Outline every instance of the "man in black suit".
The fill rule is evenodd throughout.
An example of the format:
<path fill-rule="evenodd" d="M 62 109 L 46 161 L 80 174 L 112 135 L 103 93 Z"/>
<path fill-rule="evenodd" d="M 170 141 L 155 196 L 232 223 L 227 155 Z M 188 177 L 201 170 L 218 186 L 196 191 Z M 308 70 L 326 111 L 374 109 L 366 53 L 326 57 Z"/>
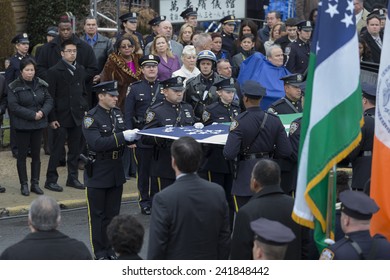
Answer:
<path fill-rule="evenodd" d="M 56 134 L 55 141 L 51 153 L 46 174 L 46 179 L 45 188 L 54 191 L 60 192 L 64 189 L 57 184 L 58 178 L 57 166 L 59 164 L 65 142 L 67 139 L 68 149 L 67 159 L 68 177 L 65 185 L 79 189 L 85 189 L 78 179 L 78 162 L 80 151 L 80 144 L 82 136 L 81 124 L 86 111 L 88 110 L 88 104 L 86 99 L 85 78 L 85 72 L 84 67 L 76 63 L 77 47 L 73 41 L 68 40 L 61 43 L 61 51 L 62 59 L 48 71 L 47 80 L 49 84 L 49 91 L 52 96 L 55 105 L 49 116 L 50 127 L 55 130 Z"/>
<path fill-rule="evenodd" d="M 371 51 L 373 63 L 380 63 L 381 53 L 383 41 L 383 32 L 381 29 L 381 20 L 379 16 L 379 15 L 372 13 L 368 15 L 367 20 L 367 31 L 363 34 L 361 36 L 366 42 L 369 47 Z"/>
<path fill-rule="evenodd" d="M 308 231 L 293 221 L 291 215 L 294 203 L 294 199 L 284 193 L 280 186 L 280 168 L 276 162 L 268 159 L 261 159 L 253 168 L 250 184 L 251 190 L 255 193 L 249 202 L 239 209 L 236 217 L 232 240 L 231 259 L 244 259 L 248 260 L 253 259 L 252 253 L 253 239 L 253 233 L 250 226 L 251 222 L 261 217 L 279 222 L 292 230 L 296 237 L 289 245 L 284 259 L 307 259 L 308 240 Z"/>
<path fill-rule="evenodd" d="M 84 243 L 75 239 L 71 238 L 57 230 L 61 219 L 60 212 L 60 208 L 56 200 L 48 196 L 40 196 L 31 203 L 28 218 L 28 224 L 31 231 L 24 239 L 8 248 L 0 256 L 0 260 L 92 260 L 90 252 Z"/>
<path fill-rule="evenodd" d="M 202 149 L 200 144 L 190 137 L 182 137 L 172 143 L 171 147 L 172 165 L 176 175 L 176 182 L 154 196 L 150 228 L 148 252 L 148 259 L 227 259 L 229 255 L 230 236 L 228 208 L 223 188 L 216 184 L 202 179 L 196 174 L 202 159 Z"/>

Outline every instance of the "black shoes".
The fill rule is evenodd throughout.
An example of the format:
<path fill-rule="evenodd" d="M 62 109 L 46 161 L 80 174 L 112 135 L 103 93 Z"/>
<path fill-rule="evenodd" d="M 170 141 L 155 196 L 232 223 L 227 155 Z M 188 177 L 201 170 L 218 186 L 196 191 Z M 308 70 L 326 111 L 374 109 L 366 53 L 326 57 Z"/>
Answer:
<path fill-rule="evenodd" d="M 28 188 L 28 184 L 26 183 L 22 183 L 21 186 L 21 194 L 24 196 L 29 196 L 30 192 Z"/>
<path fill-rule="evenodd" d="M 6 189 L 5 188 L 0 186 L 0 193 L 5 193 L 6 191 Z"/>
<path fill-rule="evenodd" d="M 30 188 L 31 192 L 32 192 L 38 195 L 43 195 L 44 193 L 41 188 L 40 188 L 38 183 L 31 183 L 31 190 Z"/>
<path fill-rule="evenodd" d="M 84 185 L 81 183 L 76 179 L 69 180 L 69 178 L 66 183 L 66 186 L 72 187 L 78 189 L 85 189 Z"/>
<path fill-rule="evenodd" d="M 44 188 L 48 189 L 52 191 L 58 192 L 62 192 L 63 190 L 63 188 L 56 183 L 46 183 L 44 187 Z"/>
<path fill-rule="evenodd" d="M 146 215 L 151 215 L 151 208 L 146 206 L 146 207 L 141 208 L 141 214 Z"/>

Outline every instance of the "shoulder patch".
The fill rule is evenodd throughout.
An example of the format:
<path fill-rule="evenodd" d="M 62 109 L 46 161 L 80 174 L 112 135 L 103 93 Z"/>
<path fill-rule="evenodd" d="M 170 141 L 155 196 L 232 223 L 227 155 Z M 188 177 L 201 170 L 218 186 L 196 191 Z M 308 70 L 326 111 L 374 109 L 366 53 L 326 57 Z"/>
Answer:
<path fill-rule="evenodd" d="M 291 51 L 291 47 L 286 47 L 285 50 L 285 55 L 289 55 Z"/>
<path fill-rule="evenodd" d="M 154 119 L 155 115 L 155 113 L 153 112 L 148 112 L 146 118 L 145 122 L 148 123 L 149 123 Z"/>
<path fill-rule="evenodd" d="M 230 127 L 230 131 L 232 131 L 238 127 L 239 123 L 235 120 L 234 119 L 231 123 Z"/>
<path fill-rule="evenodd" d="M 206 111 L 204 111 L 202 115 L 202 119 L 204 123 L 205 122 L 209 120 L 210 118 L 210 113 Z"/>
<path fill-rule="evenodd" d="M 324 248 L 322 252 L 319 259 L 322 260 L 333 260 L 334 256 L 334 252 L 328 248 Z"/>
<path fill-rule="evenodd" d="M 87 128 L 87 129 L 93 124 L 94 120 L 93 118 L 89 116 L 85 116 L 84 118 L 84 122 L 83 123 L 85 128 Z"/>
<path fill-rule="evenodd" d="M 289 135 L 295 134 L 294 133 L 299 127 L 299 123 L 298 123 L 294 121 L 294 122 L 291 123 L 289 131 Z"/>

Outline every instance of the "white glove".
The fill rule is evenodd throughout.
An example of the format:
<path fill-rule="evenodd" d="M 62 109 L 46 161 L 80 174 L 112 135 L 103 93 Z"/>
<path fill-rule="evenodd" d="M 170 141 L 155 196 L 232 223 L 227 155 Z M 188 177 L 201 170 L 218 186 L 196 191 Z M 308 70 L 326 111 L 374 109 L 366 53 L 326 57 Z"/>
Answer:
<path fill-rule="evenodd" d="M 202 129 L 204 126 L 202 123 L 198 122 L 194 124 L 194 128 L 198 129 Z"/>
<path fill-rule="evenodd" d="M 137 132 L 140 130 L 138 129 L 132 129 L 134 130 L 129 130 L 123 131 L 123 133 L 125 140 L 130 142 L 140 139 L 141 135 L 137 135 Z"/>
<path fill-rule="evenodd" d="M 324 243 L 328 244 L 326 245 L 331 245 L 335 244 L 335 241 L 329 238 L 326 238 L 324 241 Z"/>

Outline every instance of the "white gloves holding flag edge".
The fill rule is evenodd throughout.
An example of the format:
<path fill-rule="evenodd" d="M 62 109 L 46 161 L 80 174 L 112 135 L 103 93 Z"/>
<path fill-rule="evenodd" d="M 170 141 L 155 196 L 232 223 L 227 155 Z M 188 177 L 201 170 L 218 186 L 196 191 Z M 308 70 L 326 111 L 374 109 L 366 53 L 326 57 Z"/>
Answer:
<path fill-rule="evenodd" d="M 138 129 L 134 129 L 130 130 L 131 129 L 123 131 L 123 134 L 126 141 L 131 142 L 136 141 L 134 140 L 138 140 L 142 137 L 136 133 L 140 130 Z"/>

